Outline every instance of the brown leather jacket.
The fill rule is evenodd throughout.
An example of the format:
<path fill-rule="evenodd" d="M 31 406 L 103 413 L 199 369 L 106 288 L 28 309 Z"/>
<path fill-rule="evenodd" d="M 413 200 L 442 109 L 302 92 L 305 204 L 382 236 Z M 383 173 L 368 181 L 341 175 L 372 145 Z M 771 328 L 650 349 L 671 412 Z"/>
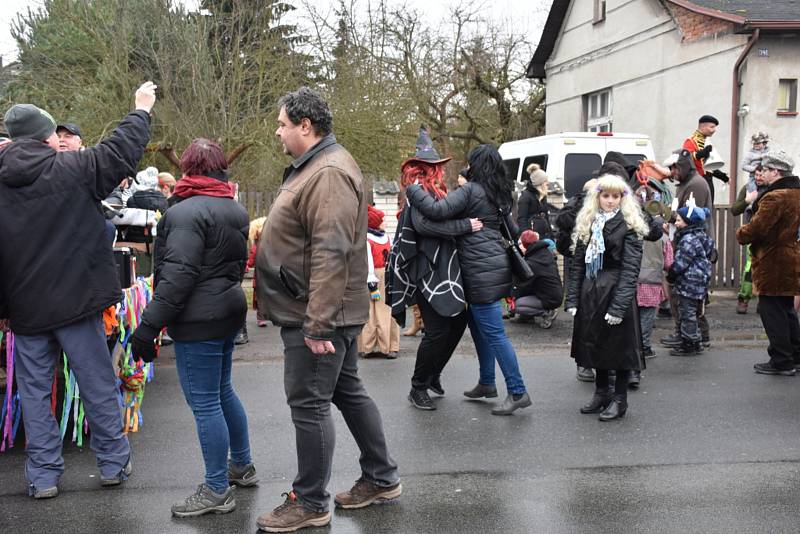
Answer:
<path fill-rule="evenodd" d="M 285 171 L 284 180 L 264 225 L 256 256 L 258 307 L 262 314 L 279 326 L 301 327 L 306 337 L 322 340 L 332 340 L 337 327 L 365 325 L 369 312 L 369 293 L 367 287 L 367 208 L 360 169 L 350 154 L 330 134 L 294 161 Z"/>
<path fill-rule="evenodd" d="M 775 181 L 757 200 L 757 208 L 750 222 L 737 230 L 736 237 L 740 244 L 750 244 L 752 273 L 752 279 L 755 291 L 759 294 L 770 296 L 792 296 L 800 294 L 800 180 L 794 176 L 788 176 Z"/>

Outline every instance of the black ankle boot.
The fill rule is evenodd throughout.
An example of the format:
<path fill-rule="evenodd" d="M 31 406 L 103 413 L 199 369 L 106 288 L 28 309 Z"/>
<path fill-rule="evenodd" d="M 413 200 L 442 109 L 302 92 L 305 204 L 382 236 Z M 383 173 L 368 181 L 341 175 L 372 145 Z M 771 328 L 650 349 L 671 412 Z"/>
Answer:
<path fill-rule="evenodd" d="M 700 342 L 694 342 L 687 340 L 683 340 L 682 344 L 678 347 L 672 349 L 669 354 L 673 356 L 694 356 L 698 355 L 702 353 L 703 349 Z"/>
<path fill-rule="evenodd" d="M 600 414 L 599 419 L 601 421 L 608 421 L 624 417 L 628 407 L 627 400 L 619 396 L 615 395 L 604 411 Z"/>
<path fill-rule="evenodd" d="M 244 324 L 241 329 L 238 333 L 234 340 L 234 345 L 239 345 L 248 344 L 249 340 L 246 323 Z"/>
<path fill-rule="evenodd" d="M 587 414 L 599 413 L 605 410 L 612 398 L 612 396 L 608 389 L 603 390 L 596 390 L 592 398 L 589 403 L 580 408 L 580 413 Z"/>
<path fill-rule="evenodd" d="M 638 389 L 640 385 L 641 377 L 641 371 L 631 370 L 628 379 L 627 384 L 628 388 L 633 389 Z"/>

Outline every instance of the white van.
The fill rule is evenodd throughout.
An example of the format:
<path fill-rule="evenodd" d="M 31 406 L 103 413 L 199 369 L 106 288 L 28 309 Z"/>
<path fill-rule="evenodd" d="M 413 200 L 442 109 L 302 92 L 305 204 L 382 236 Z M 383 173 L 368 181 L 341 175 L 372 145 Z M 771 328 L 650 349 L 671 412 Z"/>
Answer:
<path fill-rule="evenodd" d="M 640 134 L 609 132 L 567 132 L 503 143 L 499 149 L 509 175 L 519 184 L 528 178 L 527 168 L 530 163 L 538 163 L 547 173 L 551 182 L 559 184 L 566 197 L 571 197 L 582 189 L 583 185 L 601 165 L 606 153 L 610 151 L 620 152 L 633 164 L 643 159 L 655 160 L 652 143 L 647 135 Z"/>

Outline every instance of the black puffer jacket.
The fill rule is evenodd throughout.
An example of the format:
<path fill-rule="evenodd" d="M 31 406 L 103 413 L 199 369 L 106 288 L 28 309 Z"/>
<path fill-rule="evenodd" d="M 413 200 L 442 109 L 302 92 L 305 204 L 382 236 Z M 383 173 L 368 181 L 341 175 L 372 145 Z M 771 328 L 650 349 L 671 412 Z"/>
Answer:
<path fill-rule="evenodd" d="M 406 192 L 407 198 L 416 209 L 431 220 L 441 220 L 461 218 L 478 218 L 485 224 L 480 231 L 463 235 L 456 238 L 467 300 L 470 304 L 488 304 L 511 295 L 512 287 L 512 277 L 509 257 L 502 243 L 500 229 L 501 220 L 498 210 L 489 200 L 482 186 L 474 182 L 470 182 L 438 201 L 417 185 L 411 185 Z M 518 235 L 518 231 L 509 214 L 505 214 L 506 221 L 515 239 Z"/>
<path fill-rule="evenodd" d="M 167 325 L 169 334 L 175 340 L 185 342 L 224 338 L 235 334 L 244 322 L 247 308 L 246 299 L 241 286 L 247 259 L 248 216 L 243 207 L 233 199 L 207 196 L 194 196 L 173 204 L 158 223 L 154 257 L 155 271 L 155 292 L 142 317 L 143 323 L 158 330 Z"/>
<path fill-rule="evenodd" d="M 540 299 L 545 309 L 556 309 L 562 304 L 563 296 L 563 287 L 555 256 L 549 249 L 548 242 L 538 241 L 529 246 L 525 253 L 525 260 L 531 267 L 534 273 L 534 278 L 515 288 L 513 296 L 517 298 L 533 295 Z"/>
<path fill-rule="evenodd" d="M 568 258 L 572 257 L 571 247 L 572 245 L 572 237 L 578 213 L 582 207 L 586 195 L 586 191 L 581 191 L 572 197 L 560 211 L 555 223 L 557 228 L 556 248 L 559 253 Z"/>
<path fill-rule="evenodd" d="M 79 152 L 57 152 L 40 141 L 25 139 L 15 141 L 0 151 L 0 300 L 0 318 L 10 318 L 12 328 L 17 334 L 31 335 L 49 331 L 92 315 L 120 301 L 122 296 L 117 268 L 107 238 L 105 220 L 99 204 L 124 177 L 134 173 L 150 135 L 148 114 L 142 110 L 128 114 L 111 135 L 96 146 Z"/>
<path fill-rule="evenodd" d="M 517 224 L 520 232 L 527 229 L 531 229 L 537 232 L 541 239 L 553 237 L 553 231 L 549 221 L 550 207 L 546 197 L 542 199 L 539 198 L 540 193 L 529 181 L 524 189 L 521 193 L 518 201 L 517 212 Z"/>

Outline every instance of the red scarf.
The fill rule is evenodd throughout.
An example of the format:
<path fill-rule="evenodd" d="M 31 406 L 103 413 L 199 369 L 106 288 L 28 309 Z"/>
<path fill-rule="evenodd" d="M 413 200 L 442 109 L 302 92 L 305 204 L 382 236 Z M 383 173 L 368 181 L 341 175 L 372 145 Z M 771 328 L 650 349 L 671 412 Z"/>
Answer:
<path fill-rule="evenodd" d="M 234 198 L 235 186 L 228 182 L 224 182 L 218 179 L 206 176 L 198 175 L 192 176 L 183 176 L 177 183 L 172 194 L 185 199 L 194 196 L 205 196 L 229 198 Z"/>

